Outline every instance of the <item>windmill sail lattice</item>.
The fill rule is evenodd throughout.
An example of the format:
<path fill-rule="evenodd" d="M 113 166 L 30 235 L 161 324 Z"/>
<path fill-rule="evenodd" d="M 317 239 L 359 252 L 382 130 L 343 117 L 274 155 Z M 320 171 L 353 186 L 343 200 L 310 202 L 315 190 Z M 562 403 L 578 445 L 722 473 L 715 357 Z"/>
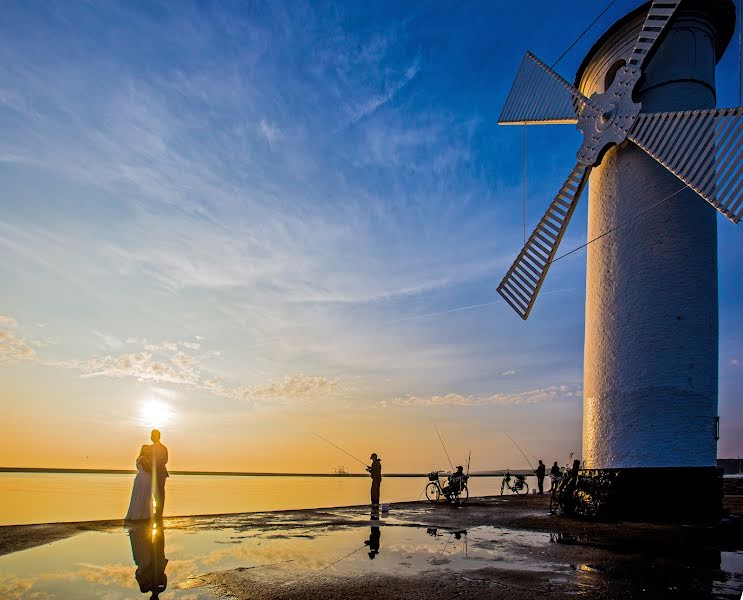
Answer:
<path fill-rule="evenodd" d="M 577 163 L 543 217 L 499 286 L 498 291 L 508 303 L 523 319 L 527 318 L 548 271 L 589 175 L 591 167 Z"/>
<path fill-rule="evenodd" d="M 631 67 L 641 69 L 650 56 L 665 28 L 668 24 L 682 0 L 674 0 L 676 1 L 653 2 L 649 10 L 638 39 L 634 46 L 633 50 L 628 62 Z"/>
<path fill-rule="evenodd" d="M 743 108 L 728 108 L 677 112 L 640 114 L 628 137 L 732 221 L 737 223 L 743 215 L 743 152 Z"/>
<path fill-rule="evenodd" d="M 583 142 L 578 152 L 578 163 L 499 285 L 498 291 L 512 308 L 524 319 L 528 317 L 592 168 L 597 165 L 608 148 L 628 140 L 634 142 L 736 224 L 743 216 L 743 108 L 715 109 L 662 113 L 641 113 L 641 105 L 633 100 L 633 92 L 646 66 L 661 43 L 682 0 L 653 1 L 626 64 L 619 68 L 607 89 L 588 98 L 530 52 L 526 53 L 499 118 L 499 124 L 523 124 L 576 123 L 583 134 Z"/>
<path fill-rule="evenodd" d="M 528 51 L 524 57 L 512 87 L 497 122 L 504 125 L 533 124 L 576 123 L 579 113 L 589 100 L 575 88 L 544 63 Z"/>

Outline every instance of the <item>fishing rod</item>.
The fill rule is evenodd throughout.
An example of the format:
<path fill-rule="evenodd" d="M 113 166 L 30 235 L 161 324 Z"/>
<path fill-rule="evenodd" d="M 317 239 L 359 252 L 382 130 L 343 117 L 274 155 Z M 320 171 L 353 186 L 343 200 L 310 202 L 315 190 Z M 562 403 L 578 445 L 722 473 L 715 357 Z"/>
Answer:
<path fill-rule="evenodd" d="M 572 458 L 573 458 L 574 452 L 569 453 L 569 457 L 565 467 L 565 471 L 568 472 L 570 471 Z"/>
<path fill-rule="evenodd" d="M 469 477 L 470 465 L 471 453 L 471 449 L 470 449 L 468 454 L 467 467 L 467 477 Z"/>
<path fill-rule="evenodd" d="M 439 431 L 435 423 L 434 422 L 434 427 L 437 434 L 440 442 L 448 460 L 451 468 L 452 472 L 454 472 L 454 468 L 452 463 L 445 446 L 442 439 Z"/>
<path fill-rule="evenodd" d="M 533 471 L 534 469 L 533 464 L 531 463 L 526 455 L 521 448 L 516 442 L 509 434 L 504 432 L 504 433 L 514 444 L 525 459 L 531 468 Z"/>
<path fill-rule="evenodd" d="M 316 432 L 311 432 L 316 436 L 324 441 L 342 452 L 355 460 L 364 466 L 368 469 L 370 467 L 366 463 L 356 457 L 347 451 Z"/>
<path fill-rule="evenodd" d="M 332 563 L 329 564 L 312 574 L 315 574 L 324 571 L 355 554 L 366 547 L 366 542 L 365 544 L 353 551 L 338 559 Z"/>

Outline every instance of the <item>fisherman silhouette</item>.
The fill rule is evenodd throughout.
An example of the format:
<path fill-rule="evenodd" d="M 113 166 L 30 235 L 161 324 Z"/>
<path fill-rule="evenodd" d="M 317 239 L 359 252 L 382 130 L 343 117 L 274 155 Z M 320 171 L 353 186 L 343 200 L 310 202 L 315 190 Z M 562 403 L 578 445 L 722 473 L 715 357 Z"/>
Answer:
<path fill-rule="evenodd" d="M 133 559 L 137 567 L 135 571 L 135 578 L 142 594 L 151 593 L 150 600 L 157 600 L 159 596 L 167 587 L 167 576 L 165 572 L 168 561 L 165 557 L 165 535 L 162 527 L 151 527 L 148 523 L 129 528 L 130 541 L 132 550 Z"/>
<path fill-rule="evenodd" d="M 381 470 L 381 462 L 376 453 L 372 453 L 370 457 L 372 464 L 366 468 L 370 474 L 372 481 L 370 493 L 371 497 L 371 505 L 374 509 L 379 506 L 380 498 L 380 489 L 382 477 Z"/>
<path fill-rule="evenodd" d="M 462 489 L 462 485 L 465 478 L 462 466 L 458 466 L 455 472 L 448 476 L 448 483 L 442 490 L 448 502 L 452 494 L 457 494 Z"/>
<path fill-rule="evenodd" d="M 363 543 L 368 546 L 369 550 L 368 555 L 370 560 L 373 560 L 379 553 L 380 549 L 381 535 L 381 531 L 379 525 L 370 525 L 370 534 L 369 539 Z"/>
<path fill-rule="evenodd" d="M 539 494 L 543 494 L 544 480 L 546 472 L 546 468 L 541 459 L 539 462 L 538 466 L 535 472 L 537 477 Z"/>
<path fill-rule="evenodd" d="M 550 471 L 551 481 L 551 489 L 554 489 L 556 480 L 560 478 L 561 474 L 560 468 L 558 465 L 557 461 L 555 461 L 552 466 Z"/>

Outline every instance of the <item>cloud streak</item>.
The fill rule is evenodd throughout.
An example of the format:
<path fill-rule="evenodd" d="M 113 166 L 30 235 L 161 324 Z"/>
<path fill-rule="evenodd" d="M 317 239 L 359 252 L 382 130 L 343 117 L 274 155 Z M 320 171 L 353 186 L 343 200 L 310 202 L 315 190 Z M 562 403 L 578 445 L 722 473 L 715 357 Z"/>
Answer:
<path fill-rule="evenodd" d="M 21 361 L 29 361 L 45 367 L 59 367 L 79 371 L 82 378 L 103 377 L 117 379 L 131 379 L 141 382 L 184 386 L 217 396 L 242 401 L 249 405 L 278 405 L 310 402 L 336 399 L 343 388 L 339 379 L 315 375 L 293 374 L 267 383 L 252 385 L 230 385 L 220 378 L 214 376 L 203 366 L 203 360 L 220 355 L 220 351 L 209 351 L 195 356 L 182 349 L 198 350 L 201 344 L 193 342 L 163 342 L 159 344 L 148 344 L 144 339 L 144 349 L 140 351 L 96 356 L 83 360 L 53 360 L 40 357 L 32 347 L 37 341 L 23 338 L 6 327 L 17 327 L 17 322 L 12 318 L 0 315 L 0 364 Z M 105 341 L 117 340 L 117 344 L 108 344 L 109 347 L 119 347 L 118 339 L 94 330 L 95 336 Z M 135 338 L 127 338 L 131 344 Z"/>
<path fill-rule="evenodd" d="M 390 406 L 415 407 L 466 407 L 531 405 L 561 402 L 572 402 L 582 399 L 582 387 L 578 385 L 558 385 L 515 393 L 498 393 L 487 396 L 477 396 L 452 393 L 444 395 L 422 396 L 410 395 L 396 398 L 390 401 L 383 401 L 379 404 L 385 407 Z"/>

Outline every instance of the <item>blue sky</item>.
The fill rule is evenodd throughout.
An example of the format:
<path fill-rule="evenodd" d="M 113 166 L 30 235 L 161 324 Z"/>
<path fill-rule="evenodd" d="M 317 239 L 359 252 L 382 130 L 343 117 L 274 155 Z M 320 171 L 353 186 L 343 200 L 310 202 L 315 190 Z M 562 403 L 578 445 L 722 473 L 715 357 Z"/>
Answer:
<path fill-rule="evenodd" d="M 10 407 L 3 452 L 12 450 L 14 435 L 64 435 L 65 450 L 54 460 L 78 464 L 91 454 L 81 440 L 96 440 L 95 466 L 121 465 L 146 424 L 134 417 L 146 402 L 162 402 L 172 409 L 171 438 L 183 443 L 182 467 L 270 468 L 272 447 L 311 453 L 306 468 L 320 468 L 340 459 L 306 436 L 313 426 L 362 447 L 385 447 L 399 469 L 423 467 L 428 453 L 440 460 L 430 424 L 436 420 L 461 447 L 474 446 L 482 468 L 520 460 L 503 432 L 516 434 L 531 451 L 552 461 L 580 448 L 585 251 L 555 264 L 529 322 L 523 323 L 499 299 L 495 289 L 522 239 L 522 131 L 495 124 L 504 99 L 526 48 L 551 63 L 600 10 L 592 2 L 454 3 L 61 3 L 6 3 L 0 27 L 0 239 L 4 344 L 0 349 L 1 401 Z M 721 457 L 743 453 L 738 391 L 743 384 L 741 231 L 719 218 Z M 571 168 L 580 137 L 571 125 L 529 129 L 527 161 L 527 227 L 532 228 Z M 640 2 L 617 1 L 557 69 L 570 81 L 585 52 L 605 28 Z M 737 48 L 731 48 L 718 68 L 718 106 L 737 106 Z M 582 201 L 561 248 L 565 251 L 585 242 L 587 202 Z M 185 448 L 187 440 L 214 448 L 209 455 Z M 48 450 L 24 461 L 48 466 Z M 398 456 L 410 439 L 421 449 L 408 456 Z"/>

